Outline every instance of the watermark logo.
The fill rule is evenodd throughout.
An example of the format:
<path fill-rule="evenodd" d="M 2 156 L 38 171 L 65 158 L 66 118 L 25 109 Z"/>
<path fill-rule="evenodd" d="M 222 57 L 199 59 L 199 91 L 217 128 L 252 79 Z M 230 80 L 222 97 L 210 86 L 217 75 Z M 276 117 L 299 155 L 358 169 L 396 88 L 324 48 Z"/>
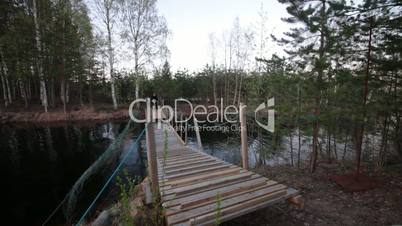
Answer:
<path fill-rule="evenodd" d="M 274 109 L 269 109 L 272 108 L 275 104 L 275 99 L 273 98 L 271 98 L 267 100 L 267 104 L 264 103 L 266 102 L 261 103 L 255 110 L 255 119 L 257 124 L 266 130 L 272 132 L 273 134 L 275 127 L 275 113 Z M 267 108 L 268 120 L 267 124 L 262 123 L 259 121 L 257 116 L 258 112 L 263 110 Z"/>
<path fill-rule="evenodd" d="M 201 124 L 206 122 L 214 126 L 209 126 L 205 125 L 199 126 L 199 129 L 210 131 L 217 131 L 219 130 L 225 132 L 231 131 L 233 132 L 239 130 L 238 126 L 235 126 L 239 120 L 239 108 L 234 105 L 229 105 L 224 108 L 224 102 L 222 98 L 220 100 L 220 105 L 210 105 L 206 106 L 202 105 L 193 105 L 189 100 L 181 98 L 175 100 L 174 107 L 167 105 L 157 106 L 156 102 L 149 99 L 140 98 L 135 100 L 130 104 L 129 111 L 129 115 L 132 120 L 138 123 L 157 122 L 160 126 L 161 122 L 170 123 L 174 118 L 174 122 L 179 123 L 186 123 L 192 118 Z M 255 110 L 255 120 L 258 125 L 270 132 L 274 132 L 275 126 L 275 112 L 272 108 L 275 104 L 274 98 L 269 98 L 266 103 L 261 103 Z M 135 117 L 133 109 L 141 103 L 145 104 L 146 110 L 145 118 L 142 119 Z M 257 117 L 259 112 L 264 114 L 266 111 L 268 120 L 267 124 L 260 122 Z M 189 110 L 184 114 L 179 110 L 184 107 Z M 218 128 L 220 123 L 224 128 Z M 229 127 L 226 124 L 235 124 Z"/>

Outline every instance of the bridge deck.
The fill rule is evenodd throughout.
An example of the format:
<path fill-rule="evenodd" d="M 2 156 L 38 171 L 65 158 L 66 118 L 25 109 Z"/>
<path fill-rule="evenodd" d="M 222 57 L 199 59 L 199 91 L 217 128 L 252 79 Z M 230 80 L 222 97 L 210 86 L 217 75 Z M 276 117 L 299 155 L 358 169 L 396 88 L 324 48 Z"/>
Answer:
<path fill-rule="evenodd" d="M 220 222 L 226 221 L 262 208 L 268 205 L 297 195 L 298 191 L 281 184 L 250 171 L 241 168 L 237 166 L 223 161 L 204 153 L 185 146 L 184 143 L 171 126 L 167 124 L 162 124 L 162 127 L 158 128 L 154 125 L 155 133 L 158 173 L 160 192 L 167 222 L 167 225 L 214 225 L 218 214 Z M 167 151 L 164 151 L 165 139 L 167 142 Z M 167 139 L 165 137 L 165 129 L 167 132 Z"/>

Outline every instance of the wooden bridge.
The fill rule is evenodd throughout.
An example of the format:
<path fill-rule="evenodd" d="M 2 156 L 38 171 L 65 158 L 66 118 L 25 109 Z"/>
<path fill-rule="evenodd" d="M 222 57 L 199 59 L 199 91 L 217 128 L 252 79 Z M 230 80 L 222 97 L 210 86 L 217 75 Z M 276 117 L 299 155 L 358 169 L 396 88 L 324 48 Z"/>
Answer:
<path fill-rule="evenodd" d="M 214 225 L 217 218 L 221 222 L 229 220 L 260 209 L 279 201 L 287 200 L 296 205 L 301 205 L 301 200 L 297 190 L 288 187 L 243 168 L 220 160 L 201 151 L 187 146 L 169 123 L 162 123 L 159 127 L 154 123 L 147 123 L 147 144 L 148 168 L 151 181 L 153 194 L 157 193 L 161 199 L 164 208 L 167 225 Z M 196 128 L 197 137 L 199 138 L 199 132 Z"/>

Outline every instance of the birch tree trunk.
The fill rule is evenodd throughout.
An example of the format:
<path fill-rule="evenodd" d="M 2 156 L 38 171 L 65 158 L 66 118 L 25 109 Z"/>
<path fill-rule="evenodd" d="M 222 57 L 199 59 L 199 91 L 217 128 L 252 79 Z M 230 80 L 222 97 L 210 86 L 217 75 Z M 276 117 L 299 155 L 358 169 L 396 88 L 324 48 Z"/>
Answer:
<path fill-rule="evenodd" d="M 238 75 L 240 76 L 240 79 L 238 91 L 238 103 L 242 102 L 241 101 L 241 97 L 242 91 L 241 93 L 242 88 L 243 78 L 242 74 Z"/>
<path fill-rule="evenodd" d="M 294 162 L 293 147 L 293 135 L 291 129 L 289 132 L 289 136 L 290 150 L 291 164 L 292 168 L 294 166 Z"/>
<path fill-rule="evenodd" d="M 111 91 L 113 103 L 114 110 L 115 109 L 119 108 L 118 107 L 117 103 L 115 86 L 114 73 L 114 55 L 112 45 L 111 29 L 110 22 L 110 14 L 109 10 L 111 9 L 108 9 L 106 13 L 107 23 L 106 21 L 107 26 L 108 38 L 108 55 L 109 65 L 109 69 L 111 84 Z"/>
<path fill-rule="evenodd" d="M 41 47 L 41 40 L 39 24 L 37 16 L 37 11 L 36 0 L 33 0 L 33 11 L 35 30 L 35 35 L 36 47 L 38 52 L 37 63 L 36 61 L 39 76 L 40 84 L 40 95 L 42 104 L 46 113 L 48 110 L 48 105 L 46 89 L 46 84 L 44 78 L 43 70 L 42 66 Z"/>
<path fill-rule="evenodd" d="M 217 106 L 217 100 L 216 85 L 215 71 L 215 67 L 214 67 L 212 75 L 213 89 L 213 95 L 214 101 L 214 105 Z"/>
<path fill-rule="evenodd" d="M 65 79 L 63 79 L 61 80 L 60 89 L 60 97 L 63 104 L 63 112 L 66 113 L 66 83 Z"/>
<path fill-rule="evenodd" d="M 236 69 L 235 76 L 235 86 L 234 91 L 235 91 L 233 99 L 233 103 L 231 104 L 235 105 L 236 103 L 237 98 L 238 82 L 238 72 Z"/>
<path fill-rule="evenodd" d="M 1 78 L 2 80 L 3 94 L 5 103 L 5 107 L 12 103 L 11 95 L 10 93 L 10 89 L 8 81 L 8 68 L 6 63 L 5 63 L 3 51 L 2 47 L 0 45 L 0 56 L 1 60 L 2 76 Z"/>
<path fill-rule="evenodd" d="M 3 92 L 4 104 L 7 109 L 8 106 L 8 102 L 7 91 L 4 79 L 4 77 L 2 74 L 1 79 Z"/>
<path fill-rule="evenodd" d="M 8 74 L 5 76 L 6 87 L 7 89 L 7 93 L 8 95 L 7 94 L 9 104 L 12 104 L 12 97 L 9 83 Z"/>
<path fill-rule="evenodd" d="M 26 93 L 24 84 L 21 79 L 18 79 L 18 82 L 20 90 L 21 95 L 24 101 L 24 106 L 26 110 L 28 107 L 28 101 Z"/>

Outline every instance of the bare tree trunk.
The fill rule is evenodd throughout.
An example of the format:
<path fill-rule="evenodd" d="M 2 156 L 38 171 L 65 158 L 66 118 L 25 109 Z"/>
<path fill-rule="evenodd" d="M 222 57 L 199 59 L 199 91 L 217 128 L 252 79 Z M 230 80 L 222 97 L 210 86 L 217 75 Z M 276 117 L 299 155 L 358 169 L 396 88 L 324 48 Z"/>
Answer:
<path fill-rule="evenodd" d="M 139 97 L 139 79 L 137 76 L 136 80 L 135 89 L 135 98 L 138 99 Z"/>
<path fill-rule="evenodd" d="M 111 4 L 110 2 L 108 6 L 105 2 L 106 8 L 105 6 L 106 16 L 105 14 L 106 22 L 105 20 L 107 30 L 108 50 L 109 69 L 111 84 L 111 91 L 113 103 L 113 108 L 116 110 L 118 107 L 116 96 L 115 84 L 114 75 L 114 54 L 112 46 L 112 42 L 111 25 L 110 11 L 112 10 L 111 8 Z"/>
<path fill-rule="evenodd" d="M 6 87 L 4 79 L 5 70 L 4 69 L 2 64 L 1 66 L 1 76 L 0 74 L 1 78 L 2 88 L 3 92 L 3 96 L 5 108 L 9 107 L 8 106 L 8 96 Z"/>
<path fill-rule="evenodd" d="M 224 105 L 227 105 L 228 101 L 227 103 L 228 95 L 228 72 L 229 71 L 225 70 L 224 83 Z"/>
<path fill-rule="evenodd" d="M 297 155 L 298 161 L 298 168 L 300 168 L 301 158 L 301 141 L 300 128 L 298 128 L 298 157 Z"/>
<path fill-rule="evenodd" d="M 37 61 L 37 67 L 39 76 L 40 84 L 40 91 L 41 101 L 46 113 L 48 110 L 48 102 L 47 97 L 46 84 L 44 78 L 41 52 L 41 38 L 39 24 L 37 16 L 37 11 L 36 0 L 33 0 L 33 12 L 35 28 L 35 34 L 36 46 L 39 56 L 38 54 Z"/>
<path fill-rule="evenodd" d="M 213 87 L 213 91 L 214 105 L 217 106 L 217 100 L 216 85 L 215 70 L 215 66 L 213 66 L 212 79 Z"/>
<path fill-rule="evenodd" d="M 361 161 L 362 145 L 364 133 L 364 126 L 366 115 L 366 106 L 368 95 L 368 83 L 370 70 L 371 58 L 371 52 L 372 30 L 372 18 L 370 18 L 369 35 L 368 45 L 367 56 L 366 73 L 364 83 L 364 89 L 362 105 L 363 109 L 363 122 L 361 122 L 357 131 L 356 148 L 356 178 L 358 178 L 360 171 Z"/>
<path fill-rule="evenodd" d="M 31 81 L 28 77 L 28 85 L 27 94 L 28 100 L 31 100 L 32 96 L 31 83 Z"/>
<path fill-rule="evenodd" d="M 12 98 L 10 88 L 8 77 L 7 75 L 5 78 L 5 79 L 7 90 L 7 92 L 8 96 L 7 94 L 9 104 L 12 104 Z"/>
<path fill-rule="evenodd" d="M 24 101 L 24 106 L 26 110 L 28 107 L 28 101 L 24 85 L 21 79 L 19 79 L 18 82 L 21 94 L 22 97 Z"/>
<path fill-rule="evenodd" d="M 50 97 L 49 95 L 49 100 L 51 107 L 55 108 L 55 101 L 56 97 L 55 92 L 55 81 L 54 77 L 52 77 L 50 82 L 49 93 Z"/>
<path fill-rule="evenodd" d="M 238 103 L 242 102 L 241 101 L 241 97 L 242 93 L 241 91 L 242 89 L 243 77 L 241 73 L 240 73 L 239 77 L 240 75 L 240 80 L 238 92 Z"/>
<path fill-rule="evenodd" d="M 90 108 L 93 109 L 93 78 L 91 72 L 91 64 L 88 64 L 88 79 L 89 77 L 88 83 L 89 87 L 88 88 L 88 96 Z M 94 57 L 93 55 L 92 58 Z"/>
<path fill-rule="evenodd" d="M 382 139 L 380 148 L 377 159 L 375 171 L 378 172 L 382 171 L 385 161 L 385 156 L 387 145 L 388 134 L 389 126 L 389 118 L 386 114 L 383 125 L 384 124 L 382 132 Z"/>
<path fill-rule="evenodd" d="M 6 62 L 5 64 L 5 60 L 2 47 L 0 45 L 0 51 L 2 75 L 1 78 L 2 81 L 3 95 L 6 109 L 8 106 L 8 105 L 12 103 L 11 97 L 10 90 L 8 83 L 8 78 L 7 80 L 8 74 L 8 68 Z"/>
<path fill-rule="evenodd" d="M 333 135 L 334 148 L 334 152 L 335 160 L 337 161 L 338 160 L 337 145 L 336 134 Z"/>
<path fill-rule="evenodd" d="M 69 103 L 70 99 L 70 98 L 69 94 L 70 86 L 68 81 L 66 81 L 66 103 Z"/>
<path fill-rule="evenodd" d="M 4 77 L 2 74 L 1 79 L 3 92 L 4 104 L 7 109 L 8 106 L 8 98 L 7 91 L 4 79 Z"/>
<path fill-rule="evenodd" d="M 83 106 L 84 106 L 83 95 L 83 90 L 82 83 L 83 82 L 79 81 L 79 95 L 80 105 Z"/>
<path fill-rule="evenodd" d="M 66 113 L 66 97 L 67 99 L 66 94 L 66 83 L 65 79 L 63 79 L 61 80 L 60 89 L 60 96 L 63 106 L 63 112 Z"/>
<path fill-rule="evenodd" d="M 300 86 L 298 82 L 297 89 L 298 97 L 297 101 L 298 107 L 298 117 L 297 115 L 298 121 L 297 125 L 298 127 L 298 168 L 300 168 L 301 154 L 301 142 L 300 125 Z"/>
<path fill-rule="evenodd" d="M 236 71 L 235 76 L 235 87 L 234 92 L 235 90 L 233 101 L 233 103 L 231 104 L 235 105 L 236 103 L 237 98 L 238 84 L 238 71 Z"/>
<path fill-rule="evenodd" d="M 290 150 L 291 164 L 292 168 L 294 166 L 294 162 L 293 151 L 293 137 L 292 132 L 290 129 L 289 134 Z"/>
<path fill-rule="evenodd" d="M 312 144 L 313 148 L 310 160 L 310 172 L 315 172 L 317 159 L 318 155 L 318 138 L 320 125 L 318 117 L 319 117 L 320 113 L 320 98 L 318 95 L 315 99 L 315 107 L 314 114 L 316 118 L 314 123 L 313 132 L 313 140 Z"/>
<path fill-rule="evenodd" d="M 135 50 L 134 53 L 134 60 L 135 76 L 136 76 L 135 81 L 135 98 L 138 99 L 139 97 L 139 65 L 138 60 L 139 62 L 138 55 L 138 50 Z M 140 105 L 138 104 L 134 107 L 139 108 Z"/>
<path fill-rule="evenodd" d="M 93 91 L 92 82 L 90 82 L 89 85 L 88 96 L 89 94 L 89 104 L 91 109 L 92 109 L 94 108 L 93 103 Z"/>
<path fill-rule="evenodd" d="M 344 145 L 344 148 L 342 156 L 342 161 L 346 160 L 345 159 L 347 148 L 348 134 L 346 134 Z"/>
<path fill-rule="evenodd" d="M 63 106 L 63 112 L 66 113 L 67 111 L 66 107 L 67 97 L 67 78 L 65 70 L 66 60 L 66 44 L 65 46 L 66 38 L 65 36 L 66 32 L 66 21 L 65 17 L 67 16 L 65 12 L 67 7 L 66 4 L 65 0 L 64 1 L 63 7 L 64 7 L 63 11 L 64 15 L 63 16 L 63 25 L 62 29 L 63 33 L 62 38 L 62 55 L 61 70 L 61 74 L 60 93 L 61 91 L 60 96 Z"/>
<path fill-rule="evenodd" d="M 330 128 L 328 128 L 327 135 L 327 152 L 328 162 L 331 162 L 331 133 L 329 131 Z"/>
<path fill-rule="evenodd" d="M 317 148 L 320 125 L 320 119 L 319 121 L 321 105 L 320 107 L 321 97 L 321 93 L 318 93 L 315 98 L 315 107 L 314 112 L 315 120 L 313 128 L 313 148 L 311 157 L 310 162 L 310 172 L 315 172 L 318 154 Z M 321 0 L 322 5 L 320 15 L 321 13 L 320 24 L 320 41 L 319 54 L 319 58 L 321 61 L 324 57 L 325 49 L 324 50 L 325 44 L 325 34 L 324 34 L 326 18 L 325 14 L 326 6 L 326 0 Z M 318 71 L 318 77 L 316 82 L 318 85 L 317 87 L 319 91 L 322 88 L 319 86 L 322 81 L 323 75 L 323 70 L 322 68 L 318 68 L 317 73 Z"/>

